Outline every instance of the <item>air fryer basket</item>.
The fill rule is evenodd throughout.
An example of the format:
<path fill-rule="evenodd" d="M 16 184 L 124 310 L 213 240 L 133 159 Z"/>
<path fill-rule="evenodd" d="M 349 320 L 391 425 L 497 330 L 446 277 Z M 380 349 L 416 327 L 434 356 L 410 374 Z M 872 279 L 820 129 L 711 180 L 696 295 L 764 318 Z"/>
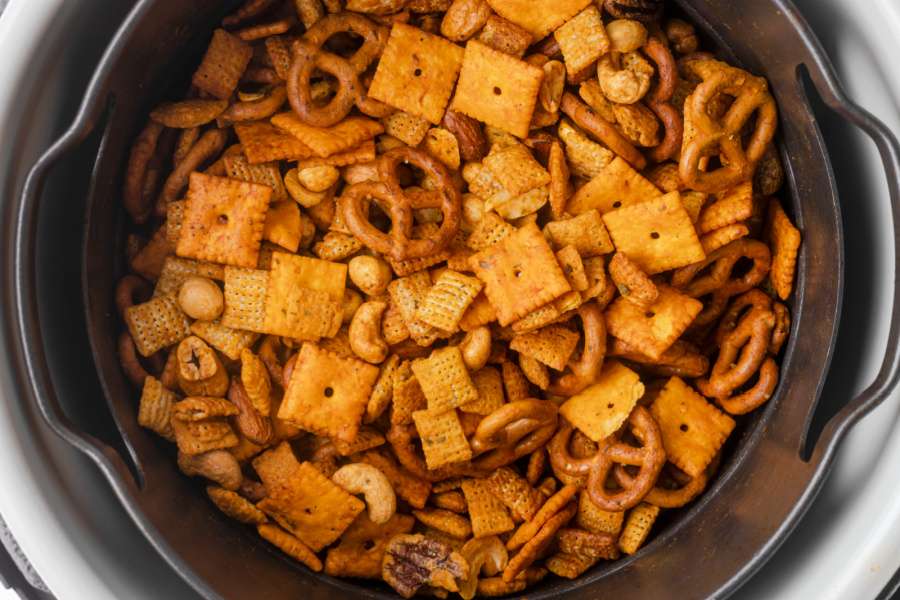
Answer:
<path fill-rule="evenodd" d="M 11 250 L 2 268 L 11 299 L 5 319 L 18 338 L 13 357 L 27 385 L 24 395 L 37 403 L 51 427 L 97 463 L 144 534 L 181 576 L 206 598 L 262 598 L 396 597 L 385 587 L 315 575 L 272 550 L 250 530 L 216 513 L 201 492 L 200 485 L 177 472 L 171 447 L 136 425 L 136 394 L 122 374 L 116 357 L 115 340 L 120 327 L 113 303 L 113 288 L 124 269 L 123 235 L 125 218 L 119 203 L 123 169 L 131 142 L 150 108 L 162 98 L 172 82 L 184 81 L 201 55 L 211 30 L 228 9 L 216 0 L 184 2 L 140 0 L 122 26 L 103 57 L 73 126 L 34 166 L 21 199 L 16 199 L 9 235 Z M 806 73 L 827 105 L 870 135 L 879 147 L 888 173 L 895 227 L 900 213 L 900 150 L 890 131 L 845 98 L 819 45 L 790 0 L 676 0 L 730 60 L 768 78 L 780 109 L 780 142 L 789 184 L 791 210 L 805 235 L 792 307 L 793 323 L 777 394 L 751 421 L 723 463 L 720 474 L 699 501 L 670 520 L 650 544 L 630 558 L 598 566 L 574 582 L 550 578 L 528 594 L 530 598 L 609 595 L 620 599 L 672 597 L 726 597 L 759 568 L 795 526 L 823 482 L 838 443 L 849 427 L 881 401 L 898 381 L 898 304 L 895 297 L 887 355 L 877 379 L 830 420 L 816 443 L 808 450 L 806 438 L 830 361 L 839 318 L 844 266 L 840 211 L 829 159 L 801 82 Z M 36 307 L 34 272 L 36 216 L 39 204 L 53 200 L 42 196 L 42 180 L 57 159 L 77 151 L 89 135 L 100 139 L 87 205 L 82 290 L 90 342 L 105 398 L 127 449 L 126 456 L 72 425 L 61 410 L 47 367 Z"/>

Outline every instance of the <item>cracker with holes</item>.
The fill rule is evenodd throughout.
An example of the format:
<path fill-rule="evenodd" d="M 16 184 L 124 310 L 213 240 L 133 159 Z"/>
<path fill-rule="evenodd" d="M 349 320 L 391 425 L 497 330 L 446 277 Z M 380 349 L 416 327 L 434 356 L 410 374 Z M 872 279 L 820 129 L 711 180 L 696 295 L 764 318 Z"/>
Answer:
<path fill-rule="evenodd" d="M 379 122 L 369 118 L 352 116 L 344 119 L 332 127 L 314 127 L 303 122 L 292 112 L 284 112 L 271 117 L 270 122 L 277 127 L 300 140 L 313 151 L 316 156 L 324 158 L 350 150 L 371 139 L 384 131 L 384 127 Z"/>
<path fill-rule="evenodd" d="M 591 0 L 488 0 L 488 3 L 494 11 L 503 17 L 520 26 L 531 33 L 535 40 L 539 40 L 562 25 L 586 7 L 591 4 Z"/>
<path fill-rule="evenodd" d="M 270 205 L 264 225 L 263 239 L 291 252 L 296 252 L 300 244 L 302 233 L 302 218 L 299 206 L 292 200 L 284 200 Z"/>
<path fill-rule="evenodd" d="M 472 452 L 456 411 L 451 409 L 443 411 L 427 410 L 417 411 L 412 414 L 416 429 L 419 434 L 427 467 L 432 470 L 437 469 L 443 466 L 469 460 L 472 456 Z"/>
<path fill-rule="evenodd" d="M 394 23 L 368 93 L 370 97 L 408 113 L 425 118 L 431 123 L 437 125 L 442 119 L 463 61 L 463 49 L 447 40 L 403 23 Z"/>
<path fill-rule="evenodd" d="M 490 414 L 504 404 L 503 382 L 500 373 L 495 367 L 487 366 L 472 374 L 472 382 L 478 394 L 478 398 L 458 407 L 461 411 L 485 416 Z"/>
<path fill-rule="evenodd" d="M 610 41 L 600 16 L 600 12 L 597 6 L 590 5 L 556 30 L 553 35 L 559 45 L 570 81 L 577 79 L 602 56 L 610 50 Z"/>
<path fill-rule="evenodd" d="M 689 216 L 682 205 L 678 191 L 648 201 L 623 207 L 604 214 L 603 219 L 618 251 L 623 252 L 637 265 L 650 275 L 695 263 L 705 259 L 705 253 Z"/>
<path fill-rule="evenodd" d="M 606 227 L 598 211 L 593 209 L 572 218 L 547 222 L 543 231 L 555 249 L 567 246 L 574 246 L 580 255 L 586 258 L 610 253 L 615 249 Z"/>
<path fill-rule="evenodd" d="M 467 44 L 455 96 L 450 108 L 521 138 L 527 137 L 544 73 L 541 69 L 472 39 Z"/>
<path fill-rule="evenodd" d="M 472 526 L 473 535 L 477 538 L 504 533 L 514 529 L 515 525 L 504 503 L 492 493 L 490 485 L 483 479 L 467 479 L 462 482 L 462 489 L 468 509 Z"/>
<path fill-rule="evenodd" d="M 341 325 L 342 306 L 347 270 L 347 265 L 312 258 L 275 252 L 272 258 L 272 266 L 267 287 L 264 329 L 266 333 L 304 340 L 317 340 L 321 337 L 333 337 Z"/>
<path fill-rule="evenodd" d="M 235 329 L 257 332 L 264 332 L 265 318 L 266 298 L 268 287 L 269 271 L 265 270 L 226 267 L 224 274 L 224 293 L 225 309 L 220 320 L 222 325 Z"/>
<path fill-rule="evenodd" d="M 652 183 L 637 172 L 622 157 L 616 157 L 587 183 L 576 191 L 567 204 L 568 211 L 577 215 L 596 208 L 602 215 L 613 210 L 641 203 L 661 196 L 661 192 Z"/>
<path fill-rule="evenodd" d="M 185 212 L 176 251 L 178 256 L 234 266 L 251 268 L 256 266 L 272 190 L 267 186 L 194 172 L 190 176 Z"/>
<path fill-rule="evenodd" d="M 547 366 L 559 371 L 565 368 L 577 345 L 580 338 L 579 334 L 563 326 L 548 326 L 532 332 L 515 336 L 510 342 L 510 349 L 532 358 Z"/>
<path fill-rule="evenodd" d="M 224 277 L 224 266 L 212 263 L 179 258 L 174 256 L 169 256 L 164 261 L 162 270 L 153 292 L 154 296 L 177 294 L 183 284 L 188 278 L 196 276 L 222 281 Z"/>
<path fill-rule="evenodd" d="M 448 269 L 442 272 L 438 277 L 433 286 L 429 289 L 416 313 L 416 317 L 423 322 L 431 326 L 446 332 L 455 332 L 459 327 L 459 323 L 463 315 L 482 289 L 483 285 L 481 281 L 476 278 Z"/>
<path fill-rule="evenodd" d="M 145 303 L 133 305 L 127 308 L 125 312 L 125 321 L 138 352 L 143 356 L 147 357 L 166 347 L 176 344 L 190 334 L 188 317 L 184 314 L 173 296 L 158 296 Z"/>
<path fill-rule="evenodd" d="M 703 308 L 702 303 L 679 292 L 672 287 L 661 284 L 657 286 L 659 296 L 655 302 L 647 307 L 643 307 L 623 297 L 616 299 L 606 311 L 605 316 L 609 334 L 624 341 L 641 353 L 656 361 L 687 329 Z"/>
<path fill-rule="evenodd" d="M 256 506 L 281 526 L 316 552 L 338 539 L 342 534 L 365 508 L 364 502 L 348 493 L 332 482 L 308 462 L 303 462 L 294 471 L 291 477 L 280 480 L 277 484 L 266 484 L 267 496 Z"/>
<path fill-rule="evenodd" d="M 357 359 L 341 357 L 326 351 L 311 343 L 304 343 L 299 353 L 277 417 L 303 429 L 350 443 L 356 438 L 371 391 L 379 375 L 379 368 Z"/>
<path fill-rule="evenodd" d="M 692 477 L 700 476 L 713 460 L 735 426 L 735 421 L 705 399 L 700 394 L 678 377 L 672 377 L 658 395 L 650 407 L 650 411 L 660 428 L 667 459 L 683 471 Z"/>
<path fill-rule="evenodd" d="M 767 235 L 772 246 L 772 265 L 769 277 L 776 292 L 781 299 L 785 300 L 790 296 L 793 286 L 801 237 L 800 231 L 795 227 L 777 200 L 773 198 L 769 204 L 769 211 L 767 229 Z"/>
<path fill-rule="evenodd" d="M 343 534 L 338 544 L 328 550 L 325 562 L 325 573 L 332 576 L 377 579 L 381 579 L 382 561 L 386 547 L 391 538 L 397 535 L 411 532 L 416 520 L 409 515 L 395 514 L 385 524 L 374 524 L 366 514 L 361 514 Z"/>
<path fill-rule="evenodd" d="M 496 310 L 500 325 L 505 326 L 527 315 L 534 310 L 572 290 L 552 250 L 536 225 L 529 224 L 513 233 L 498 243 L 470 257 L 469 261 L 478 278 L 485 282 L 485 292 L 491 304 Z"/>
<path fill-rule="evenodd" d="M 433 350 L 427 358 L 417 360 L 412 363 L 412 370 L 418 380 L 427 399 L 428 410 L 437 412 L 450 410 L 476 400 L 478 396 L 477 390 L 473 384 L 463 359 L 461 352 L 457 346 L 446 346 L 448 347 Z"/>
<path fill-rule="evenodd" d="M 579 495 L 578 507 L 575 519 L 576 525 L 590 532 L 601 534 L 605 533 L 617 536 L 621 530 L 624 522 L 624 512 L 616 512 L 606 511 L 600 508 L 591 500 L 590 495 L 587 490 L 583 490 Z"/>
<path fill-rule="evenodd" d="M 569 422 L 593 441 L 598 442 L 604 439 L 619 429 L 631 413 L 638 401 L 644 395 L 644 387 L 638 374 L 616 361 L 611 361 L 606 363 L 594 384 L 567 400 L 560 408 L 560 412 Z"/>
<path fill-rule="evenodd" d="M 313 151 L 305 144 L 295 137 L 279 129 L 270 123 L 261 121 L 234 124 L 234 130 L 241 144 L 242 151 L 250 164 L 260 164 L 280 160 L 296 160 L 308 158 L 314 155 Z"/>
<path fill-rule="evenodd" d="M 225 100 L 229 98 L 237 87 L 238 81 L 252 58 L 253 52 L 252 48 L 238 37 L 229 33 L 222 29 L 216 29 L 213 33 L 212 39 L 200 65 L 193 75 L 192 83 L 196 88 L 217 98 Z"/>

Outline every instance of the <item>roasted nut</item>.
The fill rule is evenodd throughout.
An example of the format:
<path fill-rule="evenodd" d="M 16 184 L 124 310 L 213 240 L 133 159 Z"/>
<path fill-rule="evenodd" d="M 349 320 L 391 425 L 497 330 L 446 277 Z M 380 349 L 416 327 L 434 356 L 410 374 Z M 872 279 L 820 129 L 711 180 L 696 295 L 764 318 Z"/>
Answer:
<path fill-rule="evenodd" d="M 468 564 L 461 554 L 452 550 L 450 546 L 440 541 L 418 534 L 412 535 L 402 534 L 393 537 L 386 547 L 382 567 L 382 578 L 405 598 L 411 598 L 422 586 L 427 585 L 455 592 L 458 588 L 457 580 L 468 576 Z"/>
<path fill-rule="evenodd" d="M 228 451 L 219 449 L 196 455 L 189 455 L 179 452 L 177 462 L 181 471 L 188 476 L 202 476 L 228 490 L 235 491 L 240 488 L 243 478 L 241 468 L 236 458 Z"/>
<path fill-rule="evenodd" d="M 350 11 L 375 15 L 389 15 L 400 11 L 406 3 L 406 0 L 347 0 L 345 10 Z"/>
<path fill-rule="evenodd" d="M 453 134 L 457 140 L 461 157 L 466 161 L 480 161 L 488 152 L 488 143 L 482 125 L 476 120 L 464 114 L 451 110 L 446 110 L 442 122 L 442 126 Z"/>
<path fill-rule="evenodd" d="M 363 494 L 368 508 L 369 519 L 375 524 L 384 524 L 392 518 L 396 511 L 396 496 L 389 480 L 379 469 L 371 465 L 363 463 L 351 463 L 339 468 L 331 477 L 332 481 L 352 494 Z"/>
<path fill-rule="evenodd" d="M 289 194 L 297 203 L 306 208 L 311 208 L 334 196 L 334 188 L 328 188 L 324 191 L 316 192 L 305 187 L 300 181 L 297 168 L 288 171 L 284 177 L 284 184 Z"/>
<path fill-rule="evenodd" d="M 392 269 L 384 260 L 374 256 L 363 255 L 352 258 L 348 264 L 348 274 L 352 283 L 363 292 L 370 296 L 378 296 L 385 293 L 392 278 Z"/>
<path fill-rule="evenodd" d="M 506 568 L 509 559 L 507 549 L 501 540 L 496 536 L 470 539 L 461 549 L 460 554 L 468 561 L 469 569 L 467 575 L 459 584 L 459 594 L 465 600 L 471 600 L 475 595 L 479 578 L 482 573 L 489 577 L 495 576 Z"/>
<path fill-rule="evenodd" d="M 351 289 L 345 289 L 342 307 L 343 312 L 342 317 L 342 323 L 345 324 L 350 323 L 359 308 L 364 303 L 361 294 Z"/>
<path fill-rule="evenodd" d="M 389 351 L 389 347 L 382 336 L 381 323 L 382 316 L 387 308 L 387 303 L 382 301 L 370 301 L 362 304 L 356 312 L 351 322 L 349 332 L 349 340 L 350 346 L 354 353 L 365 361 L 375 364 L 379 364 L 385 360 Z"/>
<path fill-rule="evenodd" d="M 343 168 L 342 177 L 348 185 L 370 181 L 378 181 L 380 176 L 376 162 L 367 162 L 351 165 Z M 391 139 L 390 136 L 382 136 L 382 139 L 386 138 Z"/>
<path fill-rule="evenodd" d="M 656 20 L 661 16 L 664 4 L 663 0 L 605 0 L 604 5 L 605 11 L 612 16 L 621 19 L 633 19 L 648 22 Z"/>
<path fill-rule="evenodd" d="M 340 173 L 336 167 L 328 165 L 308 167 L 297 171 L 297 178 L 300 184 L 308 190 L 317 193 L 325 192 L 335 184 L 340 177 Z"/>
<path fill-rule="evenodd" d="M 600 59 L 597 68 L 598 80 L 605 96 L 611 101 L 622 104 L 632 104 L 642 99 L 650 89 L 651 80 L 654 74 L 654 70 L 651 64 L 637 52 L 630 52 L 619 56 L 611 53 Z"/>
<path fill-rule="evenodd" d="M 566 71 L 565 66 L 561 61 L 552 60 L 545 62 L 542 66 L 544 76 L 539 93 L 539 101 L 542 108 L 549 113 L 553 114 L 558 112 L 560 103 L 566 82 Z"/>
<path fill-rule="evenodd" d="M 444 37 L 457 42 L 462 42 L 474 36 L 485 24 L 492 13 L 491 8 L 485 0 L 454 0 L 445 14 L 441 23 L 440 32 Z"/>
<path fill-rule="evenodd" d="M 753 188 L 755 193 L 764 196 L 770 196 L 775 194 L 780 190 L 784 183 L 785 176 L 782 164 L 774 145 L 770 145 L 766 150 L 759 163 L 755 174 Z"/>
<path fill-rule="evenodd" d="M 248 396 L 242 383 L 235 378 L 228 389 L 228 399 L 237 406 L 240 412 L 235 418 L 234 424 L 240 433 L 253 443 L 265 446 L 270 442 L 273 436 L 272 424 L 269 418 L 259 413 L 254 407 Z"/>
<path fill-rule="evenodd" d="M 474 372 L 484 367 L 490 357 L 491 349 L 491 333 L 489 327 L 485 326 L 481 326 L 467 333 L 459 345 L 463 360 L 469 370 Z"/>
<path fill-rule="evenodd" d="M 647 41 L 648 33 L 647 28 L 638 21 L 627 19 L 617 19 L 606 25 L 607 33 L 610 39 L 612 51 L 622 53 L 635 51 L 642 47 Z"/>
<path fill-rule="evenodd" d="M 468 232 L 473 231 L 478 222 L 482 220 L 485 210 L 485 201 L 475 194 L 465 193 L 462 199 L 462 211 L 461 230 Z"/>
<path fill-rule="evenodd" d="M 179 385 L 186 396 L 223 397 L 228 389 L 229 379 L 224 366 L 215 351 L 211 348 L 201 339 L 195 336 L 189 336 L 180 342 L 176 350 L 178 361 L 177 377 Z"/>
<path fill-rule="evenodd" d="M 204 321 L 213 321 L 222 314 L 224 307 L 224 296 L 218 285 L 208 278 L 192 276 L 185 280 L 178 293 L 178 302 L 182 310 L 191 318 Z"/>
<path fill-rule="evenodd" d="M 679 19 L 671 19 L 666 23 L 665 33 L 673 48 L 678 54 L 687 55 L 696 52 L 699 46 L 699 40 L 693 25 Z"/>

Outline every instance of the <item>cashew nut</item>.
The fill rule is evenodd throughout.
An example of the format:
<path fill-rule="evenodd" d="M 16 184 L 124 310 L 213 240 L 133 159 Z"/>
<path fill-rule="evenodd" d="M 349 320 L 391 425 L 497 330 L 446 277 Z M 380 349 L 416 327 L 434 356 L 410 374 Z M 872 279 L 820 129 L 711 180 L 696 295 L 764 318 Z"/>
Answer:
<path fill-rule="evenodd" d="M 377 468 L 371 465 L 363 463 L 351 463 L 340 468 L 332 475 L 332 481 L 349 492 L 355 494 L 363 493 L 368 509 L 369 519 L 376 524 L 383 524 L 390 520 L 396 511 L 396 495 L 387 477 Z"/>
<path fill-rule="evenodd" d="M 297 176 L 299 183 L 312 192 L 324 192 L 336 183 L 340 176 L 340 173 L 336 167 L 329 165 L 322 165 L 304 168 L 297 171 Z"/>
<path fill-rule="evenodd" d="M 654 70 L 651 64 L 636 51 L 623 54 L 611 53 L 603 57 L 598 63 L 597 70 L 598 80 L 604 94 L 610 101 L 622 104 L 633 104 L 642 99 L 649 91 Z"/>
<path fill-rule="evenodd" d="M 289 194 L 297 203 L 306 208 L 310 208 L 318 205 L 323 201 L 328 199 L 333 195 L 334 189 L 330 187 L 318 192 L 309 189 L 301 183 L 298 175 L 298 171 L 296 168 L 288 171 L 284 177 L 284 184 Z"/>
<path fill-rule="evenodd" d="M 637 50 L 643 46 L 646 42 L 648 37 L 648 32 L 645 26 L 638 21 L 627 19 L 618 19 L 610 22 L 606 27 L 607 33 L 611 43 L 611 50 L 615 52 L 632 52 Z"/>
<path fill-rule="evenodd" d="M 351 280 L 361 291 L 370 296 L 376 296 L 384 293 L 392 278 L 392 269 L 384 260 L 374 256 L 363 255 L 355 257 L 348 262 L 348 273 Z"/>
<path fill-rule="evenodd" d="M 697 51 L 699 44 L 699 39 L 696 33 L 694 26 L 680 19 L 670 19 L 665 26 L 665 33 L 676 52 L 681 55 L 688 55 Z"/>
<path fill-rule="evenodd" d="M 204 321 L 213 321 L 222 314 L 224 307 L 224 297 L 220 288 L 210 279 L 203 277 L 189 277 L 182 285 L 178 294 L 178 303 L 184 312 L 191 318 Z"/>
<path fill-rule="evenodd" d="M 490 537 L 474 538 L 465 543 L 459 553 L 465 558 L 469 566 L 469 571 L 466 578 L 459 582 L 459 594 L 465 600 L 470 600 L 475 596 L 479 575 L 483 572 L 487 577 L 492 577 L 503 571 L 508 563 L 508 552 L 502 541 L 496 536 L 488 536 Z"/>
<path fill-rule="evenodd" d="M 179 385 L 186 396 L 223 397 L 228 389 L 229 378 L 224 366 L 215 351 L 197 336 L 189 336 L 180 342 L 176 350 L 178 361 L 177 377 Z"/>
<path fill-rule="evenodd" d="M 236 458 L 226 450 L 219 449 L 196 455 L 189 455 L 179 452 L 177 462 L 181 471 L 188 476 L 202 476 L 228 490 L 235 491 L 240 488 L 243 478 L 241 468 Z"/>
<path fill-rule="evenodd" d="M 385 360 L 389 351 L 389 347 L 382 336 L 381 323 L 382 316 L 387 308 L 387 303 L 382 301 L 370 301 L 362 304 L 357 310 L 351 322 L 349 330 L 349 340 L 350 346 L 354 353 L 365 361 L 375 364 L 379 364 Z"/>
<path fill-rule="evenodd" d="M 490 357 L 491 351 L 491 333 L 489 327 L 485 326 L 481 326 L 468 332 L 459 345 L 463 360 L 467 367 L 471 371 L 477 371 L 484 367 Z"/>
<path fill-rule="evenodd" d="M 359 308 L 363 303 L 363 298 L 359 293 L 351 289 L 345 289 L 342 307 L 342 324 L 350 323 Z"/>

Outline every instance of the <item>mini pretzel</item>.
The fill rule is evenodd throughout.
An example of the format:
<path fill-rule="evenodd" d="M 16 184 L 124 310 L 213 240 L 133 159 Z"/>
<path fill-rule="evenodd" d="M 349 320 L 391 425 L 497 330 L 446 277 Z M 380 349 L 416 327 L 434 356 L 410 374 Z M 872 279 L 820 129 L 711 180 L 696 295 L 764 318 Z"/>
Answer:
<path fill-rule="evenodd" d="M 775 317 L 775 327 L 773 328 L 772 337 L 769 347 L 769 354 L 776 357 L 779 353 L 790 332 L 791 320 L 788 308 L 783 304 L 779 302 L 774 302 L 772 307 Z"/>
<path fill-rule="evenodd" d="M 734 299 L 731 304 L 721 318 L 715 334 L 714 340 L 717 346 L 721 346 L 726 337 L 734 331 L 741 319 L 749 310 L 756 309 L 766 311 L 772 309 L 772 298 L 758 289 L 752 289 Z"/>
<path fill-rule="evenodd" d="M 152 292 L 152 288 L 148 282 L 142 278 L 136 275 L 131 274 L 125 276 L 118 282 L 115 293 L 115 301 L 118 313 L 124 320 L 125 310 L 138 302 L 146 301 L 150 296 Z"/>
<path fill-rule="evenodd" d="M 198 141 L 192 146 L 180 163 L 176 165 L 164 184 L 155 208 L 157 216 L 165 216 L 168 204 L 177 200 L 179 194 L 187 184 L 191 173 L 198 170 L 202 165 L 221 153 L 228 138 L 228 131 L 223 129 L 211 129 L 202 135 Z"/>
<path fill-rule="evenodd" d="M 594 303 L 582 305 L 578 310 L 578 314 L 581 319 L 584 332 L 584 347 L 578 360 L 569 364 L 569 372 L 552 382 L 548 390 L 551 394 L 562 396 L 572 396 L 578 393 L 593 383 L 606 355 L 606 327 L 603 315 L 599 307 Z"/>
<path fill-rule="evenodd" d="M 666 44 L 661 41 L 655 36 L 650 36 L 644 47 L 645 54 L 655 63 L 659 79 L 657 84 L 648 94 L 645 99 L 647 105 L 664 125 L 665 133 L 663 141 L 647 153 L 650 160 L 656 162 L 662 162 L 671 158 L 677 154 L 681 147 L 683 135 L 683 123 L 680 113 L 670 102 L 675 92 L 678 82 L 678 68 L 675 60 Z"/>
<path fill-rule="evenodd" d="M 727 398 L 737 389 L 746 383 L 759 369 L 766 357 L 775 321 L 772 311 L 754 308 L 743 317 L 734 329 L 724 336 L 719 349 L 719 354 L 708 379 L 697 380 L 697 387 L 706 396 L 717 399 Z"/>
<path fill-rule="evenodd" d="M 659 482 L 648 492 L 643 501 L 661 508 L 676 508 L 684 506 L 698 496 L 707 486 L 709 479 L 708 469 L 696 477 L 691 477 L 679 471 L 679 476 L 674 475 L 670 478 L 680 486 L 676 488 L 662 486 Z M 628 490 L 634 486 L 634 477 L 621 465 L 616 465 L 614 476 L 619 486 Z"/>
<path fill-rule="evenodd" d="M 287 92 L 284 85 L 279 85 L 272 88 L 265 96 L 259 99 L 239 102 L 232 105 L 218 117 L 221 121 L 233 123 L 234 122 L 253 121 L 267 118 L 275 114 L 281 107 L 287 99 Z"/>
<path fill-rule="evenodd" d="M 459 227 L 462 201 L 461 196 L 445 166 L 430 155 L 422 151 L 408 147 L 400 147 L 392 150 L 383 155 L 377 166 L 382 182 L 363 182 L 348 186 L 339 200 L 339 206 L 346 225 L 355 236 L 367 246 L 398 261 L 429 256 L 440 252 L 451 242 Z M 438 191 L 426 192 L 407 192 L 400 185 L 397 170 L 401 163 L 409 163 L 419 168 L 432 178 Z M 425 208 L 440 208 L 443 218 L 439 230 L 427 239 L 412 239 L 413 211 Z M 391 229 L 389 233 L 381 232 L 368 221 L 368 201 L 374 201 L 391 220 Z"/>
<path fill-rule="evenodd" d="M 770 399 L 777 385 L 779 369 L 777 363 L 771 358 L 767 358 L 759 369 L 757 383 L 751 388 L 736 396 L 716 399 L 720 406 L 732 415 L 742 415 L 756 409 Z"/>
<path fill-rule="evenodd" d="M 580 127 L 593 137 L 607 146 L 638 170 L 643 170 L 646 166 L 646 160 L 630 141 L 626 138 L 610 123 L 597 114 L 586 104 L 569 92 L 565 92 L 560 103 L 560 110 L 567 115 Z"/>
<path fill-rule="evenodd" d="M 760 283 L 768 273 L 771 265 L 771 252 L 766 244 L 756 240 L 744 238 L 734 241 L 709 254 L 705 260 L 679 269 L 674 272 L 671 281 L 673 286 L 681 289 L 690 296 L 698 298 L 714 292 L 725 294 L 728 298 L 747 291 Z M 753 260 L 753 266 L 748 272 L 736 279 L 730 278 L 735 265 L 742 258 Z M 697 276 L 711 266 L 708 274 L 698 277 Z"/>
<path fill-rule="evenodd" d="M 145 183 L 148 171 L 148 167 L 157 149 L 160 135 L 164 129 L 162 125 L 151 120 L 140 133 L 132 146 L 126 171 L 123 194 L 123 204 L 129 215 L 135 223 L 140 224 L 146 222 L 152 209 L 152 201 L 145 193 Z"/>
<path fill-rule="evenodd" d="M 507 403 L 490 414 L 481 421 L 470 443 L 474 454 L 480 456 L 472 462 L 476 468 L 488 471 L 504 466 L 542 447 L 555 433 L 557 421 L 557 407 L 553 402 L 529 399 Z"/>
<path fill-rule="evenodd" d="M 136 387 L 141 388 L 144 384 L 145 378 L 152 375 L 144 368 L 139 357 L 133 340 L 128 331 L 124 331 L 119 335 L 118 346 L 118 351 L 120 364 L 126 376 Z M 149 360 L 158 363 L 160 358 L 159 355 L 153 355 Z M 158 369 L 154 369 L 155 373 L 161 371 L 161 365 Z"/>
<path fill-rule="evenodd" d="M 547 446 L 551 464 L 556 472 L 573 477 L 577 477 L 586 475 L 599 454 L 599 447 L 596 453 L 579 456 L 571 451 L 572 440 L 578 430 L 566 420 L 562 420 L 559 428 Z"/>
<path fill-rule="evenodd" d="M 777 126 L 777 110 L 765 80 L 740 70 L 711 61 L 698 60 L 687 63 L 686 69 L 701 77 L 702 81 L 684 104 L 685 120 L 690 126 L 690 135 L 686 135 L 680 162 L 680 174 L 685 184 L 692 189 L 708 193 L 720 192 L 749 179 L 773 137 Z M 718 123 L 708 112 L 709 105 L 721 93 L 736 99 Z M 700 158 L 721 153 L 723 166 L 709 172 L 701 171 Z M 756 126 L 746 147 L 743 146 L 741 133 L 748 120 L 757 113 Z"/>

